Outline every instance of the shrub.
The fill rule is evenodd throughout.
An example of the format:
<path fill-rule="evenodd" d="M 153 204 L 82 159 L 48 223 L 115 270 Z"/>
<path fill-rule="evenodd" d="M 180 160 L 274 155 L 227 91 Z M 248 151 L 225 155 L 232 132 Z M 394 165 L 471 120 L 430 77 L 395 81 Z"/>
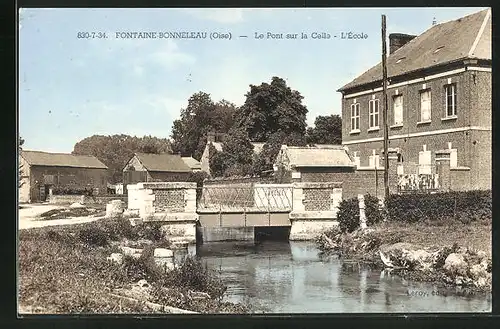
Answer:
<path fill-rule="evenodd" d="M 91 187 L 85 187 L 74 185 L 54 185 L 52 189 L 52 193 L 55 195 L 81 195 L 92 196 L 93 194 L 93 188 Z"/>
<path fill-rule="evenodd" d="M 114 218 L 112 219 L 106 219 L 100 220 L 97 224 L 107 236 L 111 240 L 115 241 L 119 240 L 123 238 L 133 239 L 137 237 L 137 232 L 131 224 L 129 220 L 122 218 Z"/>
<path fill-rule="evenodd" d="M 352 232 L 358 228 L 359 228 L 359 202 L 357 197 L 345 200 L 340 203 L 339 208 L 337 215 L 337 218 L 339 222 L 339 227 L 342 232 Z M 382 220 L 383 218 L 383 213 L 380 211 L 378 198 L 370 195 L 365 195 L 365 213 L 368 225 L 372 225 Z"/>
<path fill-rule="evenodd" d="M 143 279 L 147 280 L 149 282 L 156 282 L 161 279 L 164 273 L 161 267 L 156 264 L 154 258 L 154 249 L 152 246 L 148 246 L 143 249 L 142 255 L 138 258 L 134 258 L 130 256 L 126 255 L 124 258 L 124 266 L 126 274 L 129 280 L 133 281 L 137 281 Z"/>
<path fill-rule="evenodd" d="M 151 222 L 149 223 L 143 223 L 138 225 L 134 227 L 135 234 L 136 234 L 138 238 L 150 240 L 155 242 L 163 240 L 162 239 L 163 235 L 161 231 L 161 223 L 157 222 Z"/>
<path fill-rule="evenodd" d="M 454 191 L 432 194 L 413 194 L 391 195 L 386 202 L 386 206 L 390 220 L 410 222 L 425 221 L 436 221 L 457 220 L 466 223 L 474 221 L 489 221 L 492 217 L 491 191 Z"/>
<path fill-rule="evenodd" d="M 186 257 L 182 263 L 176 268 L 170 272 L 164 283 L 165 286 L 176 287 L 180 287 L 196 291 L 208 293 L 213 298 L 222 298 L 227 288 L 223 283 L 221 279 L 218 278 L 212 270 L 208 269 L 208 267 L 203 265 L 200 259 L 196 257 Z"/>

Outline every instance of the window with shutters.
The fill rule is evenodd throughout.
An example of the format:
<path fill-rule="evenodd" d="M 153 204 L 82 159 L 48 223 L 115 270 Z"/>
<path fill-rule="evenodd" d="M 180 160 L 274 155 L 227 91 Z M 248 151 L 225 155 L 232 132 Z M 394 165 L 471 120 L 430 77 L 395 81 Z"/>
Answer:
<path fill-rule="evenodd" d="M 393 105 L 394 121 L 394 125 L 402 125 L 403 123 L 403 96 L 401 95 L 395 95 L 393 99 Z"/>
<path fill-rule="evenodd" d="M 379 101 L 378 99 L 374 99 L 369 101 L 369 129 L 378 129 L 379 127 Z"/>
<path fill-rule="evenodd" d="M 356 103 L 351 105 L 351 132 L 359 131 L 360 129 L 360 104 L 358 103 Z"/>
<path fill-rule="evenodd" d="M 445 86 L 446 108 L 446 117 L 449 118 L 455 117 L 457 114 L 457 99 L 456 84 L 450 84 Z"/>
<path fill-rule="evenodd" d="M 421 91 L 420 96 L 420 122 L 430 122 L 431 120 L 431 93 L 430 89 L 426 90 Z"/>

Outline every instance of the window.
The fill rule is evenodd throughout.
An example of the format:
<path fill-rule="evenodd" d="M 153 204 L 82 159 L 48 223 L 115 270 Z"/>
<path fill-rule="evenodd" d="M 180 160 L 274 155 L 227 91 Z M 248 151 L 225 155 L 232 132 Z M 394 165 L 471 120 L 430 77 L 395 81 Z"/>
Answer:
<path fill-rule="evenodd" d="M 356 131 L 360 129 L 360 104 L 358 103 L 351 105 L 351 131 Z"/>
<path fill-rule="evenodd" d="M 376 154 L 375 155 L 375 151 L 373 151 L 373 154 L 369 156 L 369 167 L 372 168 L 380 168 L 380 155 Z"/>
<path fill-rule="evenodd" d="M 423 151 L 419 151 L 419 159 L 418 174 L 432 174 L 432 156 L 431 151 L 426 150 L 426 145 L 423 145 Z"/>
<path fill-rule="evenodd" d="M 456 84 L 450 84 L 445 86 L 446 102 L 446 117 L 453 117 L 457 115 L 457 106 L 456 101 L 457 97 L 456 90 Z"/>
<path fill-rule="evenodd" d="M 403 96 L 401 95 L 395 95 L 393 99 L 394 120 L 394 125 L 402 125 L 403 123 Z"/>
<path fill-rule="evenodd" d="M 379 128 L 379 99 L 369 100 L 369 128 L 376 129 L 374 128 Z"/>
<path fill-rule="evenodd" d="M 420 121 L 422 122 L 426 122 L 431 121 L 431 91 L 429 90 L 425 90 L 420 93 L 421 112 Z"/>

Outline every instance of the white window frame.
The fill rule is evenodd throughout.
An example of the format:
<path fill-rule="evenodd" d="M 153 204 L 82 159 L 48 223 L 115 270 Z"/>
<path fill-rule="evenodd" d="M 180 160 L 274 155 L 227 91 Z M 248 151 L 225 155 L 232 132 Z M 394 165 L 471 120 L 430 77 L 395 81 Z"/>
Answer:
<path fill-rule="evenodd" d="M 452 83 L 445 85 L 445 117 L 448 118 L 453 118 L 457 116 L 457 87 L 456 83 Z M 449 101 L 449 97 L 451 96 L 451 102 L 452 100 L 451 107 L 451 113 L 449 112 L 449 108 L 450 104 L 448 103 Z M 449 93 L 451 89 L 451 95 Z"/>
<path fill-rule="evenodd" d="M 426 89 L 421 91 L 420 96 L 420 122 L 423 123 L 427 122 L 431 122 L 432 118 L 432 114 L 431 91 L 430 89 Z M 428 99 L 424 101 L 424 95 L 425 95 L 428 94 Z M 428 118 L 426 118 L 424 114 L 426 111 L 427 113 Z"/>
<path fill-rule="evenodd" d="M 403 95 L 399 94 L 400 95 L 394 95 L 393 98 L 393 123 L 395 126 L 399 126 L 403 125 L 404 115 L 404 110 L 403 112 L 404 104 Z M 397 110 L 400 111 L 400 122 L 396 121 L 396 112 Z M 399 103 L 398 105 L 396 100 L 400 100 L 400 105 Z"/>
<path fill-rule="evenodd" d="M 432 174 L 432 152 L 424 147 L 423 151 L 420 151 L 419 153 L 418 170 L 418 174 Z"/>
<path fill-rule="evenodd" d="M 380 104 L 379 99 L 373 99 L 369 101 L 369 130 L 374 130 L 379 129 L 380 119 L 379 112 L 380 114 Z"/>
<path fill-rule="evenodd" d="M 359 132 L 360 130 L 360 105 L 359 103 L 355 103 L 351 105 L 351 132 Z"/>

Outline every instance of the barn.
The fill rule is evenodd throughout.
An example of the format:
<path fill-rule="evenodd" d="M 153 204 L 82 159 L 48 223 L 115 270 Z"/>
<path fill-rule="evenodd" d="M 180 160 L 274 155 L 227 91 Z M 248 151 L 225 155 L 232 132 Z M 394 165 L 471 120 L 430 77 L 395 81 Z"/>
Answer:
<path fill-rule="evenodd" d="M 26 203 L 45 202 L 48 196 L 50 188 L 64 187 L 85 188 L 93 188 L 95 195 L 106 194 L 107 190 L 107 186 L 108 168 L 94 156 L 89 156 L 75 155 L 63 153 L 53 153 L 23 150 L 20 154 L 19 160 L 19 164 L 21 168 L 19 194 L 19 202 Z"/>
<path fill-rule="evenodd" d="M 128 161 L 123 170 L 123 180 L 124 186 L 130 184 L 135 184 L 139 182 L 150 182 L 159 181 L 163 182 L 182 181 L 187 181 L 192 170 L 185 162 L 180 155 L 166 154 L 157 154 L 135 153 L 132 158 Z"/>

